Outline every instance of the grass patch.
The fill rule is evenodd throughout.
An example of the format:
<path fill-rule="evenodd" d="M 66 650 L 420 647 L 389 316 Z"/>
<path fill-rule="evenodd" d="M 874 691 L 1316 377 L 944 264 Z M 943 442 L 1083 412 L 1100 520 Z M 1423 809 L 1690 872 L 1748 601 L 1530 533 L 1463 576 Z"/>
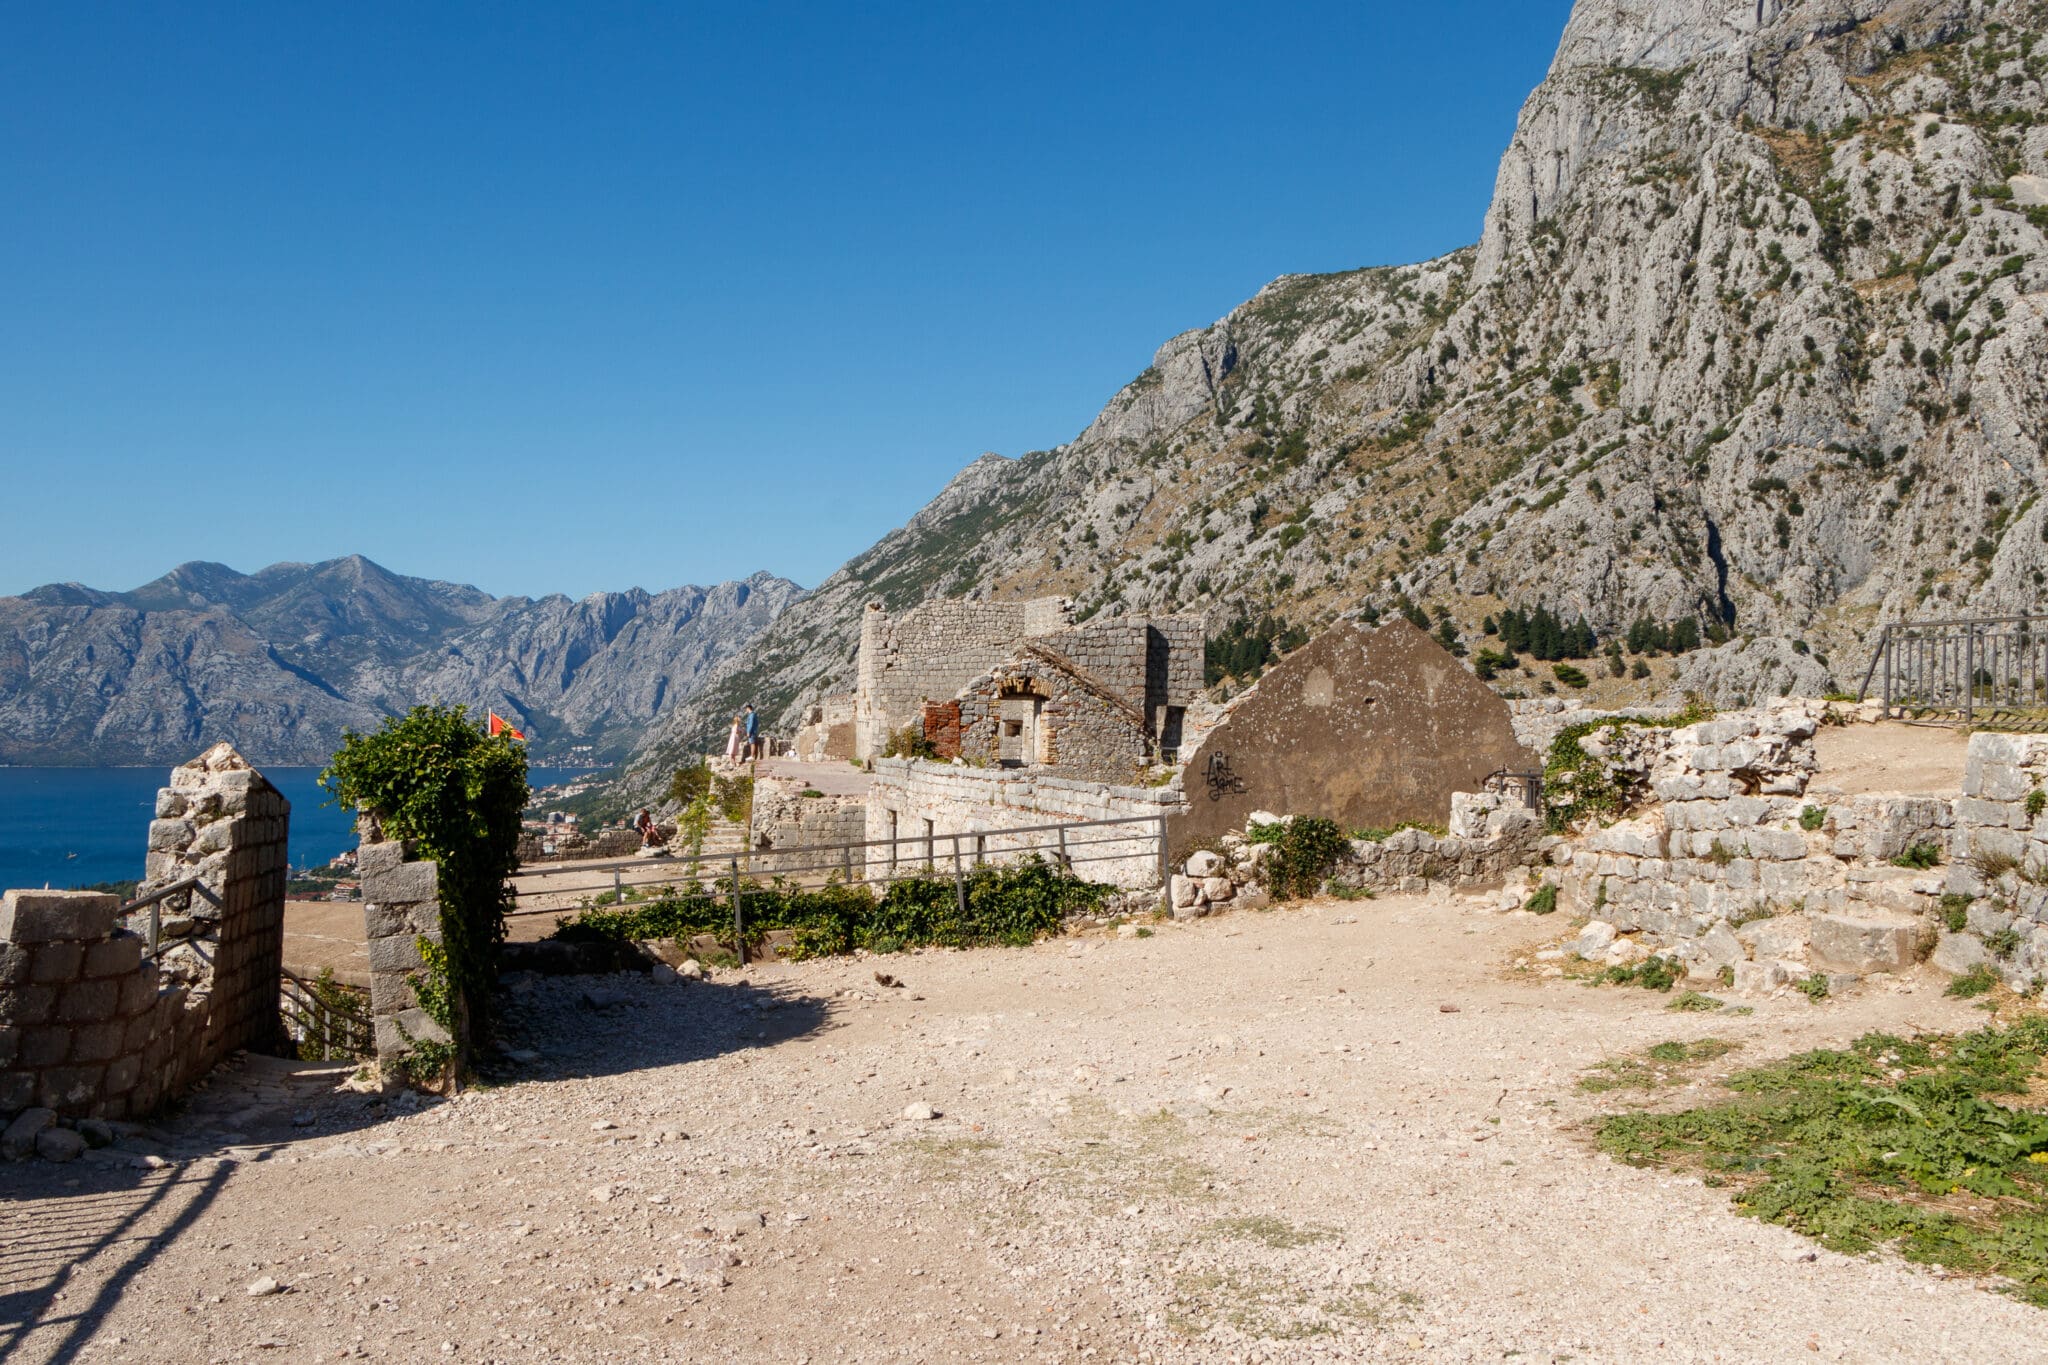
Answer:
<path fill-rule="evenodd" d="M 1533 914 L 1546 915 L 1553 913 L 1557 908 L 1558 888 L 1557 884 L 1546 884 L 1533 893 L 1525 903 L 1524 908 Z"/>
<path fill-rule="evenodd" d="M 1642 1053 L 1601 1062 L 1581 1077 L 1578 1087 L 1589 1093 L 1605 1093 L 1623 1089 L 1652 1090 L 1676 1084 L 1688 1078 L 1689 1068 L 1726 1055 L 1738 1045 L 1721 1039 L 1707 1038 L 1691 1042 L 1672 1041 L 1654 1045 Z"/>
<path fill-rule="evenodd" d="M 1952 979 L 1944 991 L 1946 996 L 1960 998 L 1972 998 L 1986 994 L 1998 984 L 1998 977 L 1987 964 L 1980 963 Z"/>
<path fill-rule="evenodd" d="M 1716 1012 L 1726 1008 L 1725 1002 L 1713 997 L 1694 990 L 1686 990 L 1665 1006 L 1666 1011 L 1681 1012 Z"/>
<path fill-rule="evenodd" d="M 1592 978 L 1593 984 L 1635 986 L 1645 989 L 1669 992 L 1682 974 L 1682 966 L 1677 961 L 1653 955 L 1635 966 L 1620 965 L 1610 966 Z"/>
<path fill-rule="evenodd" d="M 1942 856 L 1939 846 L 1932 843 L 1918 843 L 1891 860 L 1892 865 L 1913 870 L 1929 870 L 1942 865 Z"/>
<path fill-rule="evenodd" d="M 1831 1249 L 1854 1254 L 1889 1245 L 1907 1259 L 2006 1281 L 2023 1300 L 2048 1308 L 2048 1115 L 2011 1099 L 2026 1094 L 2048 1050 L 2048 1016 L 2034 1016 L 2008 1027 L 1907 1040 L 1888 1034 L 1868 1034 L 1845 1049 L 1807 1052 L 1727 1078 L 1728 1101 L 1674 1113 L 1634 1112 L 1609 1116 L 1599 1124 L 1598 1143 L 1608 1154 L 1632 1164 L 1694 1170 L 1730 1186 L 1743 1213 L 1814 1236 Z"/>
<path fill-rule="evenodd" d="M 1334 1229 L 1316 1226 L 1301 1226 L 1270 1214 L 1212 1220 L 1206 1227 L 1215 1236 L 1255 1241 L 1269 1248 L 1286 1249 L 1336 1240 L 1338 1235 Z"/>

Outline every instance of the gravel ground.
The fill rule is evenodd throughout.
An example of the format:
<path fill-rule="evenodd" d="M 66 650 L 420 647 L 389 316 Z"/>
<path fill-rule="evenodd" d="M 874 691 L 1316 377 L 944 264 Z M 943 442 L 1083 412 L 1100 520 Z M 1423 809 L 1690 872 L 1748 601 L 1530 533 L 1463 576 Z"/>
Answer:
<path fill-rule="evenodd" d="M 1798 994 L 1762 1001 L 1750 1017 L 1667 1013 L 1663 994 L 1538 979 L 1508 966 L 1567 927 L 1439 896 L 1226 916 L 1137 938 L 1064 939 L 1034 948 L 759 967 L 691 985 L 628 978 L 529 980 L 511 994 L 517 1077 L 417 1109 L 347 1092 L 203 1104 L 153 1136 L 171 1163 L 6 1167 L 3 1354 L 26 1360 L 1322 1361 L 1327 1360 L 2048 1360 L 2048 1317 L 1976 1285 L 1885 1260 L 1844 1258 L 1733 1213 L 1724 1191 L 1610 1162 L 1590 1148 L 1585 1120 L 1628 1099 L 1577 1090 L 1585 1067 L 1654 1042 L 1714 1035 L 1740 1043 L 1729 1068 L 1887 1028 L 1965 1029 L 1984 1017 L 1923 979 L 1812 1004 Z"/>

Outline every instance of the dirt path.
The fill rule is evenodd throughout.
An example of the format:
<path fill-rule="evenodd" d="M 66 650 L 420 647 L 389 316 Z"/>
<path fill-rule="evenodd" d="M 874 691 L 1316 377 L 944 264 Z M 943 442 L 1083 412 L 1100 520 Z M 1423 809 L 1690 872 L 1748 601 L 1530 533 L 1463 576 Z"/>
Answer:
<path fill-rule="evenodd" d="M 1582 1124 L 1605 1101 L 1574 1087 L 1585 1066 L 1656 1041 L 1717 1035 L 1741 1044 L 1728 1066 L 1848 1039 L 1870 1028 L 1968 1028 L 1984 1017 L 1925 982 L 1828 1001 L 1764 1000 L 1748 1018 L 1669 1013 L 1659 993 L 1504 978 L 1503 963 L 1566 926 L 1522 917 L 1480 917 L 1443 898 L 1230 916 L 1137 939 L 1067 940 L 1024 949 L 767 967 L 692 986 L 619 979 L 535 982 L 513 995 L 528 1077 L 406 1115 L 348 1094 L 320 1102 L 300 1136 L 151 1172 L 35 1164 L 5 1169 L 13 1210 L 73 1260 L 57 1299 L 32 1288 L 7 1301 L 44 1324 L 18 1342 L 21 1360 L 299 1360 L 1056 1361 L 1419 1360 L 2048 1360 L 2048 1317 L 2009 1299 L 1890 1262 L 1844 1258 L 1733 1213 L 1722 1190 L 1613 1163 L 1590 1150 Z M 145 1200 L 153 1211 L 114 1229 L 108 1218 Z M 290 1292 L 248 1298 L 259 1275 Z M 179 1137 L 208 1139 L 198 1118 Z"/>
<path fill-rule="evenodd" d="M 1953 798 L 1960 792 L 1968 751 L 1968 735 L 1950 727 L 1891 722 L 1874 725 L 1824 726 L 1815 733 L 1815 745 L 1819 768 L 1814 780 L 1816 787 L 1833 787 L 1845 795 L 1877 793 L 1935 794 Z"/>

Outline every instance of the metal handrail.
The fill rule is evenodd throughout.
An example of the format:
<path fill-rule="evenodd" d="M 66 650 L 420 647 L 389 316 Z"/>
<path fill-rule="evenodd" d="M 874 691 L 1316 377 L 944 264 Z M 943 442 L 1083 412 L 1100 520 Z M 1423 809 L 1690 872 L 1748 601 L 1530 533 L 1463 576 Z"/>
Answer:
<path fill-rule="evenodd" d="M 120 907 L 119 914 L 124 918 L 147 906 L 150 910 L 150 929 L 148 943 L 148 956 L 152 961 L 158 956 L 161 930 L 161 906 L 163 901 L 175 895 L 186 895 L 189 905 L 189 893 L 195 892 L 217 909 L 225 911 L 224 901 L 196 875 L 187 877 L 125 903 Z"/>

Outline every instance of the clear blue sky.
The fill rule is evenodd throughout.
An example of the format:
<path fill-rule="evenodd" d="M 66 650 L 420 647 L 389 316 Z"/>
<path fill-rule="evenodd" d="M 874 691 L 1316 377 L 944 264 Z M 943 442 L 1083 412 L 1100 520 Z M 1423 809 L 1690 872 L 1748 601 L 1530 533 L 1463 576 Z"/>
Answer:
<path fill-rule="evenodd" d="M 1431 3 L 640 5 L 578 4 L 12 4 L 0 21 L 0 508 L 0 593 L 59 579 L 130 588 L 189 558 L 242 568 L 361 552 L 396 570 L 526 594 L 715 581 L 765 567 L 811 585 L 908 516 L 984 449 L 1014 455 L 1070 440 L 1170 334 L 1213 321 L 1277 274 L 1419 260 L 1474 241 L 1516 110 L 1546 69 L 1570 6 L 1563 0 Z"/>

